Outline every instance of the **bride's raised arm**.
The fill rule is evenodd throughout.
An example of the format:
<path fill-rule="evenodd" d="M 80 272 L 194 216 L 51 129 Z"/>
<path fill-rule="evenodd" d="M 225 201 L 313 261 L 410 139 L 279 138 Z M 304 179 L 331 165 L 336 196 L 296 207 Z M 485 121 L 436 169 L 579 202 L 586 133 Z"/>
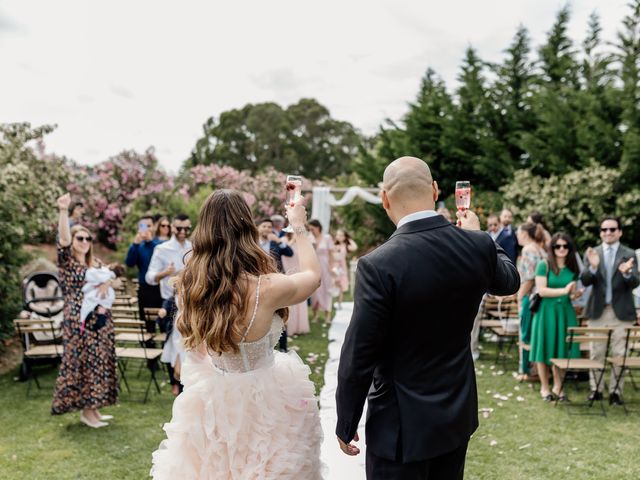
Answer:
<path fill-rule="evenodd" d="M 300 271 L 289 275 L 273 275 L 271 285 L 272 297 L 278 308 L 294 305 L 304 301 L 320 286 L 321 268 L 314 248 L 305 226 L 307 214 L 304 206 L 301 202 L 294 207 L 286 206 L 287 216 L 294 232 L 295 240 L 299 261 Z"/>

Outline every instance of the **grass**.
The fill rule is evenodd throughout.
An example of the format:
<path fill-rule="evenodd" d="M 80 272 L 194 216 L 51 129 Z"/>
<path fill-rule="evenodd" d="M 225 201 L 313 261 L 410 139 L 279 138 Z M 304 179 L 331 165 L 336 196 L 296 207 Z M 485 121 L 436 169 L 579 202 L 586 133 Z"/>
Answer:
<path fill-rule="evenodd" d="M 503 365 L 494 366 L 494 346 L 485 344 L 483 355 L 476 366 L 478 384 L 479 408 L 493 408 L 488 418 L 480 417 L 480 426 L 470 442 L 465 473 L 465 479 L 572 479 L 631 479 L 640 477 L 640 467 L 637 461 L 637 440 L 640 436 L 640 392 L 634 391 L 630 381 L 625 385 L 625 396 L 629 407 L 636 411 L 625 416 L 622 407 L 604 407 L 608 416 L 569 415 L 564 406 L 545 403 L 539 396 L 539 384 L 518 383 L 513 377 L 517 359 L 512 358 L 505 369 Z M 565 389 L 573 404 L 582 403 L 588 394 L 588 382 L 579 382 L 579 391 L 572 385 Z M 570 407 L 574 413 L 586 411 L 577 407 Z M 493 396 L 500 395 L 509 399 L 502 400 Z M 594 405 L 593 411 L 599 411 L 599 406 Z"/>
<path fill-rule="evenodd" d="M 640 477 L 637 459 L 637 447 L 640 436 L 640 392 L 636 392 L 628 381 L 625 391 L 629 406 L 637 411 L 626 416 L 621 407 L 606 407 L 608 417 L 568 415 L 562 406 L 555 407 L 540 400 L 537 384 L 517 383 L 512 376 L 517 360 L 512 357 L 506 367 L 493 365 L 494 344 L 485 344 L 478 366 L 479 407 L 494 409 L 487 419 L 480 416 L 480 427 L 471 440 L 467 457 L 466 479 L 609 479 L 631 479 Z M 108 428 L 96 431 L 80 425 L 76 413 L 53 418 L 49 413 L 52 387 L 57 369 L 51 369 L 42 375 L 43 389 L 26 397 L 26 385 L 14 381 L 15 371 L 0 377 L 0 479 L 138 479 L 147 478 L 153 451 L 165 436 L 160 426 L 170 418 L 173 398 L 167 385 L 160 396 L 153 392 L 147 405 L 141 403 L 142 394 L 121 394 L 120 405 L 103 410 L 117 417 Z M 290 346 L 297 349 L 301 358 L 309 362 L 317 389 L 321 389 L 324 365 L 327 357 L 327 327 L 321 322 L 312 322 L 311 334 L 290 339 Z M 576 404 L 586 397 L 588 388 L 584 383 L 577 392 L 572 386 L 566 390 Z M 144 375 L 139 379 L 129 375 L 138 391 L 144 387 Z M 493 395 L 501 395 L 508 400 L 497 399 Z"/>
<path fill-rule="evenodd" d="M 146 369 L 138 379 L 133 368 L 127 376 L 133 391 L 132 395 L 122 391 L 118 406 L 102 409 L 103 413 L 116 416 L 109 427 L 95 431 L 79 423 L 78 414 L 69 414 L 54 417 L 50 415 L 52 390 L 57 372 L 56 368 L 43 369 L 39 377 L 43 389 L 38 391 L 33 384 L 30 396 L 26 396 L 27 385 L 14 380 L 18 373 L 16 369 L 0 377 L 0 461 L 0 479 L 22 480 L 103 479 L 147 479 L 151 463 L 151 454 L 165 437 L 162 424 L 170 420 L 173 400 L 169 385 L 164 385 L 160 396 L 152 390 L 148 403 L 142 405 L 143 389 L 146 385 Z M 327 327 L 321 322 L 311 322 L 311 334 L 290 338 L 290 347 L 297 349 L 300 357 L 308 363 L 312 371 L 311 377 L 319 393 L 323 381 L 324 367 L 327 357 Z M 166 373 L 159 372 L 159 378 L 166 381 Z"/>

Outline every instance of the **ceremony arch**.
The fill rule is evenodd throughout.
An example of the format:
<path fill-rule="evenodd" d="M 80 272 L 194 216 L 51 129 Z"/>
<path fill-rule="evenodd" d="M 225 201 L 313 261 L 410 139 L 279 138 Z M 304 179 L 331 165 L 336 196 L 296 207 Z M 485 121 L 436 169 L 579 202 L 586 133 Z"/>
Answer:
<path fill-rule="evenodd" d="M 311 218 L 319 220 L 323 228 L 323 231 L 329 233 L 330 229 L 331 211 L 331 207 L 344 206 L 350 204 L 353 200 L 359 197 L 370 203 L 377 204 L 383 203 L 378 195 L 379 189 L 375 188 L 364 188 L 356 186 L 345 188 L 335 188 L 324 186 L 317 186 L 312 188 L 312 211 Z M 336 199 L 333 193 L 345 193 L 340 199 Z"/>

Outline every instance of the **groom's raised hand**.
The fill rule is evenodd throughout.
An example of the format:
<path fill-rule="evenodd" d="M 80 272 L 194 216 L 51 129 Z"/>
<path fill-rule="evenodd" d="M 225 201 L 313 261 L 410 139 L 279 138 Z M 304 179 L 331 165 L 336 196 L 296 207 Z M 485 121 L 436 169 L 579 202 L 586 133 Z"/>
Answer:
<path fill-rule="evenodd" d="M 339 444 L 340 448 L 346 455 L 353 456 L 360 454 L 360 449 L 352 443 L 346 443 L 338 437 L 337 437 Z M 359 438 L 357 431 L 354 436 L 353 441 L 358 442 Z"/>
<path fill-rule="evenodd" d="M 481 230 L 480 222 L 478 217 L 473 211 L 469 210 L 462 211 L 456 211 L 457 221 L 457 226 L 463 229 L 470 230 Z"/>

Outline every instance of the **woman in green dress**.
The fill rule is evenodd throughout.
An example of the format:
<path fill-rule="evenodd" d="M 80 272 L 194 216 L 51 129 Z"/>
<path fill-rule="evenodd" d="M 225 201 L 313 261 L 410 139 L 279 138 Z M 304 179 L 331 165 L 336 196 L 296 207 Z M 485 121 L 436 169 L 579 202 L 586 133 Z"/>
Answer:
<path fill-rule="evenodd" d="M 553 390 L 549 385 L 549 368 L 552 358 L 577 358 L 580 354 L 578 344 L 569 349 L 566 340 L 568 327 L 578 326 L 576 315 L 570 300 L 582 294 L 575 291 L 579 270 L 576 258 L 574 243 L 569 235 L 562 233 L 556 233 L 551 240 L 547 261 L 540 261 L 536 270 L 535 285 L 541 300 L 540 306 L 533 319 L 531 337 L 531 349 L 530 360 L 537 363 L 537 368 L 541 383 L 541 396 L 546 401 L 553 401 L 556 395 L 562 402 L 568 400 L 561 388 L 564 373 L 553 365 Z"/>

